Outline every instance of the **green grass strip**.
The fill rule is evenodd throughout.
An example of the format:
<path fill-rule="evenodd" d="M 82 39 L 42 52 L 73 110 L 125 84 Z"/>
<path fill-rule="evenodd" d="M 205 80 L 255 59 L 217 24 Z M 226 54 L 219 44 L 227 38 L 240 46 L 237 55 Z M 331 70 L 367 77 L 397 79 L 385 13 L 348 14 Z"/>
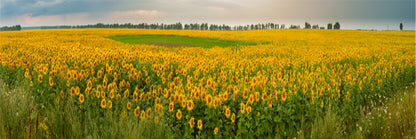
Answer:
<path fill-rule="evenodd" d="M 112 36 L 108 37 L 108 38 L 125 43 L 132 44 L 146 44 L 162 46 L 171 47 L 196 47 L 211 48 L 216 46 L 221 47 L 238 46 L 236 45 L 241 46 L 256 45 L 256 43 L 252 42 L 239 41 L 223 40 L 212 38 L 188 37 L 190 36 L 168 35 L 123 35 L 119 36 Z"/>

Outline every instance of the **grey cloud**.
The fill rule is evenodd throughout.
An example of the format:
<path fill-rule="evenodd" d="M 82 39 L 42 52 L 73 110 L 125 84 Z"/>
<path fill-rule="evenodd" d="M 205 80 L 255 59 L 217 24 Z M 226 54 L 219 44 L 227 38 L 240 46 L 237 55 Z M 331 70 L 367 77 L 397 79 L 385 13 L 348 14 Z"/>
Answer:
<path fill-rule="evenodd" d="M 45 5 L 35 4 L 40 1 L 36 0 L 19 0 L 15 1 L 9 1 L 2 3 L 1 16 L 15 16 L 24 14 L 29 13 L 33 16 L 48 15 L 56 15 L 77 13 L 84 12 L 100 13 L 101 12 L 108 12 L 116 10 L 120 11 L 136 9 L 142 9 L 151 4 L 148 0 L 137 1 L 129 0 L 66 0 L 62 2 L 51 5 Z M 46 3 L 49 2 L 53 2 L 52 0 L 42 1 Z"/>

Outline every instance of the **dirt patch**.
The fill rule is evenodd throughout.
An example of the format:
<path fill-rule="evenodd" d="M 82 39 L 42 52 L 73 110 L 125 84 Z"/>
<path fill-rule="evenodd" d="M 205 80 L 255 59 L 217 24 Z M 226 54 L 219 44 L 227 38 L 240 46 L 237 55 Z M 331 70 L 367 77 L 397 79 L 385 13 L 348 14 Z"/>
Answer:
<path fill-rule="evenodd" d="M 161 43 L 153 42 L 151 43 L 146 43 L 144 44 L 153 45 L 163 46 L 172 47 L 176 47 L 180 46 L 189 47 L 193 47 L 196 45 L 190 44 L 186 44 L 172 43 Z"/>

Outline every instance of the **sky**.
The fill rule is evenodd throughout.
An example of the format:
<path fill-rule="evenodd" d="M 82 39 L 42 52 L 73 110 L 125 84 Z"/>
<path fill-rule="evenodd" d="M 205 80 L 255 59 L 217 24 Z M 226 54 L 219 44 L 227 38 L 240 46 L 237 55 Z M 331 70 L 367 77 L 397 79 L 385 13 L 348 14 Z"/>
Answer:
<path fill-rule="evenodd" d="M 270 22 L 280 24 L 285 24 L 287 28 L 290 24 L 304 26 L 306 21 L 312 25 L 317 25 L 326 27 L 326 23 L 332 23 L 339 22 L 341 25 L 341 29 L 357 29 L 398 30 L 401 22 L 404 26 L 404 30 L 415 30 L 415 0 L 0 0 L 0 26 L 7 26 L 19 24 L 24 27 L 31 26 L 56 25 L 72 25 L 106 23 L 174 23 L 178 22 L 185 23 L 203 23 L 216 24 L 243 25 Z"/>

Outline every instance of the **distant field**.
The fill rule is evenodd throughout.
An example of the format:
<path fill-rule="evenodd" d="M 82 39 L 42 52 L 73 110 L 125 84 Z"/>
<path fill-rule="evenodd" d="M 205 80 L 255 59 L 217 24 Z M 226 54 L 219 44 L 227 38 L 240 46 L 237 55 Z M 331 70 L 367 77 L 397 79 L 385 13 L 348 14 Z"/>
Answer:
<path fill-rule="evenodd" d="M 210 38 L 192 37 L 187 36 L 171 35 L 123 35 L 119 36 L 112 36 L 107 38 L 109 38 L 118 41 L 130 44 L 143 44 L 154 45 L 172 47 L 181 46 L 190 47 L 194 47 L 198 46 L 199 47 L 207 48 L 216 47 L 214 46 L 222 47 L 237 46 L 237 45 L 241 46 L 256 45 L 256 43 L 250 42 L 239 41 L 223 40 Z"/>

